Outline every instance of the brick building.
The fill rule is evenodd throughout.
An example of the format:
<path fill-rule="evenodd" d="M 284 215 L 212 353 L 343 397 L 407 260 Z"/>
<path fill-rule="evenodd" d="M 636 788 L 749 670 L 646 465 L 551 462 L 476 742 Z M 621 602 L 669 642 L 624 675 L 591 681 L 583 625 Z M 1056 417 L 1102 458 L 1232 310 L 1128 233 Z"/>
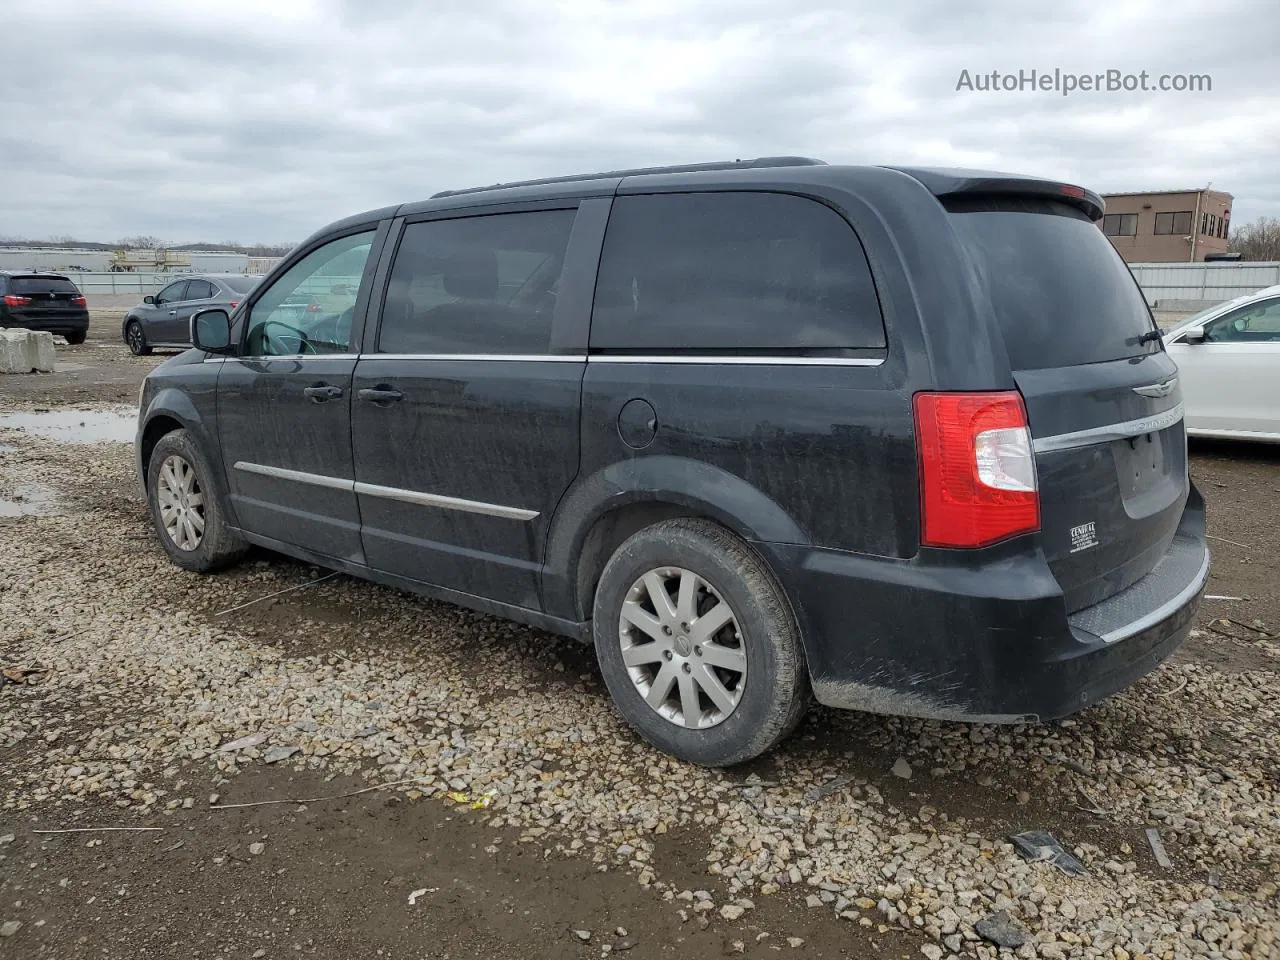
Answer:
<path fill-rule="evenodd" d="M 1226 252 L 1233 195 L 1205 188 L 1180 191 L 1155 191 L 1119 194 L 1104 194 L 1105 214 L 1099 225 L 1125 260 L 1130 263 L 1203 261 L 1206 254 Z"/>

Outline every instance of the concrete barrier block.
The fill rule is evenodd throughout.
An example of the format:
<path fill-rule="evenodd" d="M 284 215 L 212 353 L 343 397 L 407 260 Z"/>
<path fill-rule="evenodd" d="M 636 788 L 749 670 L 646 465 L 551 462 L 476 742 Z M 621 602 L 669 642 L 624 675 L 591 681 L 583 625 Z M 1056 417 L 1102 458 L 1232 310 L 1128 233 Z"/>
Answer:
<path fill-rule="evenodd" d="M 24 331 L 10 330 L 0 330 L 0 373 L 19 373 L 30 372 L 28 340 Z"/>
<path fill-rule="evenodd" d="M 2 329 L 0 333 L 0 373 L 29 373 L 35 371 L 50 372 L 54 370 L 55 354 L 52 336 L 45 332 L 34 333 L 23 329 Z"/>
<path fill-rule="evenodd" d="M 33 367 L 36 372 L 54 373 L 56 361 L 56 354 L 53 334 L 46 332 L 31 332 L 32 358 Z"/>

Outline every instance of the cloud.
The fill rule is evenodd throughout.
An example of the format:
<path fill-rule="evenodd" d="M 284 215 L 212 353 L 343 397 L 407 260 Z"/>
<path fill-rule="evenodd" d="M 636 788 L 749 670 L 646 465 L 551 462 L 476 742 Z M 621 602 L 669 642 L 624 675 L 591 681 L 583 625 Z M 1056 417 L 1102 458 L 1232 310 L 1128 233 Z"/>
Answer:
<path fill-rule="evenodd" d="M 187 0 L 183 3 L 46 0 L 5 11 L 5 83 L 0 92 L 0 234 L 107 239 L 144 232 L 175 240 L 288 241 L 357 210 L 422 198 L 439 189 L 624 166 L 793 153 L 839 162 L 981 166 L 1069 179 L 1101 191 L 1213 185 L 1236 195 L 1234 222 L 1280 213 L 1274 150 L 1280 139 L 1280 95 L 1274 83 L 1273 41 L 1280 15 L 1272 0 L 1057 2 L 907 0 L 861 9 L 837 0 L 799 0 L 789 5 L 759 0 L 648 0 L 644 3 L 431 0 Z M 960 73 L 1056 69 L 1076 73 L 1211 74 L 1212 92 L 957 92 Z"/>

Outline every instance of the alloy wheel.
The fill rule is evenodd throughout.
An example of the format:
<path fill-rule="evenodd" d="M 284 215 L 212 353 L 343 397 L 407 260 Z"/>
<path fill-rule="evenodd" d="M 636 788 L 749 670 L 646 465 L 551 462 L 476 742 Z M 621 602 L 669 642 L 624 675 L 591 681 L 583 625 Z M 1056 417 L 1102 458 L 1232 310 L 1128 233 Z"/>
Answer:
<path fill-rule="evenodd" d="M 158 475 L 157 495 L 161 520 L 167 534 L 175 545 L 181 550 L 189 552 L 198 548 L 203 538 L 205 527 L 205 511 L 203 493 L 194 468 L 182 457 L 175 454 L 165 458 Z"/>
<path fill-rule="evenodd" d="M 737 617 L 727 601 L 705 578 L 685 568 L 663 567 L 649 571 L 636 580 L 625 596 L 618 625 L 623 660 L 633 685 L 651 709 L 675 725 L 691 729 L 705 729 L 721 723 L 735 711 L 745 688 L 747 668 L 746 650 Z"/>

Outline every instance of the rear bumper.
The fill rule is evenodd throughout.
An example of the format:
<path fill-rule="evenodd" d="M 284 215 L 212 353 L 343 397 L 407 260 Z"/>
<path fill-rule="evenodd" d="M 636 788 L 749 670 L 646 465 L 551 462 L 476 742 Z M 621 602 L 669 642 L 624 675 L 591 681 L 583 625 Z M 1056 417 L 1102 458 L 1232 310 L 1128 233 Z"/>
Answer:
<path fill-rule="evenodd" d="M 51 318 L 27 317 L 7 317 L 0 319 L 0 326 L 4 327 L 56 333 L 73 332 L 86 332 L 89 325 L 89 316 L 87 312 L 80 316 L 61 317 Z"/>
<path fill-rule="evenodd" d="M 1209 559 L 1204 536 L 1203 500 L 1193 488 L 1173 545 L 1151 573 L 1126 590 L 1094 606 L 1068 616 L 1061 591 L 1040 551 L 1013 543 L 978 564 L 954 551 L 934 551 L 906 562 L 803 547 L 758 543 L 787 587 L 803 632 L 815 696 L 828 706 L 873 712 L 979 722 L 1013 722 L 1064 717 L 1123 689 L 1167 658 L 1185 639 L 1207 582 Z"/>

